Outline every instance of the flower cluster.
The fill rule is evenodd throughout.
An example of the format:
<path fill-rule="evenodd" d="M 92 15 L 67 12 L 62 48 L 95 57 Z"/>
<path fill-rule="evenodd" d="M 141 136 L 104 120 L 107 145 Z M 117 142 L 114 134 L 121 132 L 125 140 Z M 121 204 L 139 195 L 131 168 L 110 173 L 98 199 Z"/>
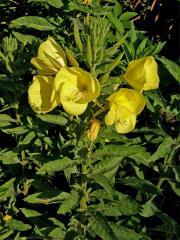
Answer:
<path fill-rule="evenodd" d="M 117 132 L 122 133 L 128 133 L 134 129 L 136 123 L 136 119 L 137 115 L 141 113 L 145 105 L 145 100 L 142 94 L 143 90 L 157 89 L 159 85 L 159 80 L 157 63 L 152 56 L 141 58 L 130 62 L 124 75 L 124 79 L 130 86 L 135 89 L 127 89 L 123 88 L 118 91 L 114 93 L 106 99 L 109 101 L 110 110 L 105 118 L 105 122 L 108 126 L 114 124 Z"/>
<path fill-rule="evenodd" d="M 38 75 L 34 76 L 33 81 L 29 88 L 28 93 L 29 103 L 33 110 L 38 113 L 45 113 L 49 112 L 59 105 L 61 105 L 66 112 L 72 115 L 79 115 L 84 113 L 89 103 L 99 97 L 101 90 L 100 82 L 88 72 L 77 66 L 77 64 L 73 67 L 68 67 L 66 58 L 67 54 L 57 43 L 53 38 L 49 38 L 39 46 L 37 57 L 32 58 L 31 63 L 38 69 Z M 117 132 L 120 133 L 128 133 L 134 129 L 136 122 L 137 115 L 141 113 L 145 105 L 145 100 L 142 92 L 145 90 L 154 89 L 158 88 L 159 83 L 159 79 L 157 67 L 157 64 L 152 56 L 148 56 L 131 62 L 130 62 L 124 75 L 125 81 L 134 89 L 122 88 L 114 93 L 106 99 L 109 103 L 109 110 L 105 117 L 105 121 L 106 125 L 114 125 Z M 99 121 L 93 121 L 91 124 L 91 129 L 87 132 L 91 139 L 95 139 L 97 134 L 94 132 L 98 132 L 100 127 Z"/>
<path fill-rule="evenodd" d="M 45 113 L 49 112 L 59 105 L 62 105 L 65 111 L 73 115 L 78 115 L 82 114 L 87 109 L 88 103 L 97 98 L 100 94 L 100 85 L 97 79 L 92 77 L 92 75 L 78 67 L 67 67 L 67 61 L 66 56 L 62 48 L 58 45 L 54 39 L 49 38 L 41 44 L 39 48 L 37 57 L 32 58 L 31 62 L 38 70 L 38 75 L 34 76 L 33 82 L 30 86 L 28 91 L 29 103 L 33 110 L 38 113 Z"/>

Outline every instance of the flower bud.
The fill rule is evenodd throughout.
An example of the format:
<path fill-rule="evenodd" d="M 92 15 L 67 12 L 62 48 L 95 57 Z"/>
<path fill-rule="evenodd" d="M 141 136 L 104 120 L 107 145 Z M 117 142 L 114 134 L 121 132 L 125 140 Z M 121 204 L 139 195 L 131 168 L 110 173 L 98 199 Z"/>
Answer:
<path fill-rule="evenodd" d="M 92 119 L 90 122 L 90 128 L 86 131 L 86 135 L 89 140 L 91 141 L 95 141 L 99 132 L 100 128 L 100 121 L 97 119 Z"/>

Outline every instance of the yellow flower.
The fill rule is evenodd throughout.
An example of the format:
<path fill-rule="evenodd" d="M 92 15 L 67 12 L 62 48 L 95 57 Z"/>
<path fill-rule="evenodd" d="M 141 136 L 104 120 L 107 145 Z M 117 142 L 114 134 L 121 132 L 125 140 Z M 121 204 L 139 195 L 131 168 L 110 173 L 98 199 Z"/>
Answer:
<path fill-rule="evenodd" d="M 127 133 L 133 130 L 135 126 L 136 122 L 136 116 L 141 113 L 145 105 L 145 100 L 142 94 L 135 90 L 131 89 L 121 88 L 120 90 L 114 93 L 109 97 L 107 99 L 109 102 L 110 109 L 108 113 L 105 117 L 105 121 L 106 125 L 115 125 L 115 128 L 118 133 Z"/>
<path fill-rule="evenodd" d="M 4 221 L 7 222 L 11 220 L 12 218 L 10 215 L 6 214 L 3 218 Z"/>
<path fill-rule="evenodd" d="M 41 75 L 54 75 L 63 67 L 67 65 L 65 53 L 61 47 L 53 38 L 49 37 L 46 41 L 41 44 L 38 50 L 38 56 L 31 59 L 31 63 L 38 69 L 38 74 Z"/>
<path fill-rule="evenodd" d="M 53 88 L 53 86 L 54 78 L 50 76 L 42 76 L 36 75 L 35 77 L 34 75 L 33 81 L 29 88 L 28 93 L 29 104 L 34 111 L 38 113 L 46 113 L 52 110 L 57 106 L 59 102 L 57 101 L 55 92 Z"/>
<path fill-rule="evenodd" d="M 87 107 L 89 102 L 95 99 L 99 96 L 100 92 L 100 85 L 97 79 L 93 78 L 90 73 L 87 72 L 77 67 L 72 67 L 68 68 L 64 67 L 59 71 L 54 80 L 54 86 L 53 84 L 54 89 L 57 94 L 58 98 L 58 100 L 62 105 L 65 111 L 73 115 L 78 115 L 83 114 Z"/>
<path fill-rule="evenodd" d="M 141 92 L 144 90 L 156 89 L 159 87 L 159 83 L 158 68 L 157 64 L 154 58 L 155 57 L 149 56 L 147 57 L 146 57 L 131 61 L 128 66 L 128 67 L 124 75 L 124 78 L 128 83 L 131 86 L 135 89 Z"/>
<path fill-rule="evenodd" d="M 97 119 L 92 119 L 90 122 L 90 128 L 86 131 L 86 135 L 89 140 L 91 141 L 95 141 L 99 132 L 100 128 L 100 121 Z"/>

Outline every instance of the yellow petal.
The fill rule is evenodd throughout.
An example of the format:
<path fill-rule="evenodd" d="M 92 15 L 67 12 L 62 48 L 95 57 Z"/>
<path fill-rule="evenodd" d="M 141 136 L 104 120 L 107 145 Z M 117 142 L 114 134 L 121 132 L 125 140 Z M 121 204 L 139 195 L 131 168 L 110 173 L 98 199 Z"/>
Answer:
<path fill-rule="evenodd" d="M 50 111 L 54 109 L 58 104 L 58 103 L 56 99 L 55 93 L 52 87 L 54 79 L 53 77 L 47 76 L 40 76 L 36 75 L 38 76 L 34 76 L 33 81 L 29 88 L 28 93 L 29 104 L 34 111 L 38 113 L 45 113 Z"/>
<path fill-rule="evenodd" d="M 131 114 L 124 116 L 122 115 L 124 114 L 122 114 L 119 120 L 120 121 L 115 122 L 115 128 L 118 133 L 124 134 L 130 132 L 135 128 L 136 120 L 136 116 L 135 114 Z"/>
<path fill-rule="evenodd" d="M 155 57 L 149 56 L 147 57 L 146 57 L 131 61 L 128 65 L 127 69 L 124 75 L 124 78 L 128 83 L 131 86 L 135 89 L 141 92 L 141 91 L 146 90 L 158 88 L 159 84 L 159 80 L 158 73 L 157 64 L 154 58 Z"/>
<path fill-rule="evenodd" d="M 132 89 L 122 88 L 120 90 L 114 93 L 109 97 L 106 99 L 110 102 L 110 106 L 113 104 L 115 104 L 119 106 L 136 115 L 138 115 L 143 109 L 145 105 L 145 99 L 141 93 L 137 91 Z"/>
<path fill-rule="evenodd" d="M 61 68 L 62 67 L 67 65 L 66 60 L 65 54 L 63 50 L 53 38 L 48 38 L 46 41 L 41 44 L 38 50 L 38 54 L 37 58 L 33 59 L 31 62 L 34 66 L 38 68 L 40 71 L 39 73 L 42 75 L 46 75 L 47 71 L 47 69 L 51 69 L 50 73 L 48 70 L 48 74 L 50 74 L 55 75 Z"/>
<path fill-rule="evenodd" d="M 69 68 L 69 71 L 71 71 L 71 73 L 76 75 L 77 77 L 77 86 L 79 90 L 82 94 L 81 98 L 79 99 L 79 103 L 86 103 L 91 101 L 97 98 L 100 94 L 101 88 L 99 83 L 97 79 L 92 77 L 92 75 L 88 72 L 84 71 L 83 69 L 79 68 L 71 67 L 73 68 Z"/>
<path fill-rule="evenodd" d="M 143 90 L 157 89 L 159 86 L 159 81 L 158 70 L 158 66 L 156 62 L 153 57 L 148 57 L 145 63 L 145 64 L 144 68 L 145 66 L 146 78 L 146 82 L 145 82 Z"/>
<path fill-rule="evenodd" d="M 108 125 L 113 125 L 115 120 L 115 107 L 116 106 L 112 105 L 109 111 L 105 117 L 105 124 Z"/>
<path fill-rule="evenodd" d="M 76 87 L 78 93 L 78 97 L 75 102 L 82 104 L 87 103 L 95 99 L 99 96 L 101 88 L 99 83 L 97 79 L 92 78 L 91 74 L 85 71 L 80 68 L 74 67 L 66 68 L 68 67 L 63 67 L 57 74 L 55 78 L 53 88 L 54 86 L 55 91 L 59 91 L 59 95 L 61 95 L 61 88 L 63 83 L 73 85 Z"/>
<path fill-rule="evenodd" d="M 55 91 L 60 91 L 61 87 L 63 83 L 69 83 L 69 84 L 77 86 L 77 76 L 75 75 L 70 71 L 69 72 L 69 68 L 63 67 L 62 67 L 60 71 L 57 74 L 54 80 L 54 82 L 53 87 Z"/>
<path fill-rule="evenodd" d="M 38 74 L 43 76 L 50 75 L 55 75 L 57 71 L 56 68 L 51 67 L 53 66 L 47 66 L 46 61 L 45 63 L 44 59 L 37 57 L 35 57 L 31 59 L 31 64 L 33 64 L 38 70 Z"/>
<path fill-rule="evenodd" d="M 85 112 L 86 109 L 88 105 L 88 103 L 80 104 L 82 103 L 77 103 L 77 99 L 78 100 L 80 96 L 79 95 L 78 89 L 75 85 L 67 83 L 63 83 L 61 88 L 60 95 L 60 100 L 63 107 L 65 111 L 69 113 L 70 114 L 75 115 L 79 115 Z"/>

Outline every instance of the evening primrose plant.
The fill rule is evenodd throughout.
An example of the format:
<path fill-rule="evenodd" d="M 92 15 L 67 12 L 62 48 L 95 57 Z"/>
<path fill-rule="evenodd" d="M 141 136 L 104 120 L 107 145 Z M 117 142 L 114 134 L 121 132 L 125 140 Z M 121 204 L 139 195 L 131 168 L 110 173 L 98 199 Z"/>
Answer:
<path fill-rule="evenodd" d="M 38 57 L 32 58 L 31 62 L 38 70 L 38 74 L 34 77 L 33 82 L 29 88 L 28 93 L 30 105 L 35 112 L 42 113 L 46 113 L 52 111 L 56 106 L 61 105 L 66 112 L 75 116 L 83 114 L 86 110 L 89 102 L 94 101 L 100 96 L 101 90 L 101 86 L 98 80 L 91 73 L 86 71 L 79 67 L 68 67 L 65 54 L 61 46 L 52 38 L 49 38 L 39 46 Z M 140 92 L 143 90 L 148 90 L 158 88 L 159 82 L 157 64 L 152 56 L 141 59 L 135 60 L 129 63 L 128 67 L 124 75 L 125 80 L 137 90 L 121 88 L 106 99 L 109 103 L 110 110 L 105 117 L 105 121 L 106 125 L 111 125 L 115 122 L 115 128 L 118 133 L 127 133 L 131 131 L 135 128 L 136 116 L 141 113 L 145 105 L 145 100 L 143 96 Z"/>
<path fill-rule="evenodd" d="M 178 67 L 169 60 L 158 55 L 165 43 L 154 42 L 146 36 L 149 34 L 135 29 L 137 13 L 124 11 L 121 1 L 78 0 L 66 1 L 46 0 L 42 1 L 32 0 L 23 3 L 26 8 L 26 16 L 22 16 L 9 22 L 0 47 L 0 103 L 2 107 L 0 114 L 0 172 L 0 240 L 10 239 L 21 240 L 33 239 L 54 240 L 127 240 L 176 239 L 179 233 L 178 218 L 173 215 L 178 206 L 169 204 L 170 198 L 178 203 L 179 189 L 179 169 L 176 164 L 175 157 L 179 144 L 177 127 L 178 113 L 176 88 L 173 84 L 178 80 Z M 7 1 L 12 8 L 6 8 L 13 13 L 16 2 Z M 17 7 L 16 17 L 21 9 Z M 10 37 L 6 36 L 11 32 Z"/>

